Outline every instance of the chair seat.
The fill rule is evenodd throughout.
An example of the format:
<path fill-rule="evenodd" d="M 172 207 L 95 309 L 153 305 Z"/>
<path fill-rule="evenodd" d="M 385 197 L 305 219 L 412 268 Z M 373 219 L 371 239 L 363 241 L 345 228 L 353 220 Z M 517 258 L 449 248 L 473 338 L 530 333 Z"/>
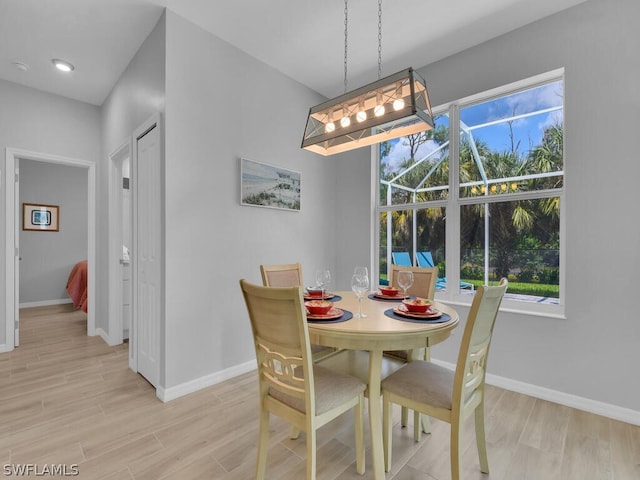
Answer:
<path fill-rule="evenodd" d="M 320 415 L 337 407 L 344 404 L 350 399 L 356 397 L 366 389 L 366 384 L 353 376 L 342 374 L 316 364 L 314 364 L 313 369 L 315 384 L 315 393 L 316 415 Z M 274 389 L 270 389 L 269 394 L 273 397 L 301 412 L 305 413 L 306 409 L 304 399 L 293 397 Z"/>
<path fill-rule="evenodd" d="M 382 389 L 413 401 L 449 410 L 452 408 L 452 399 L 454 372 L 444 367 L 428 362 L 417 360 L 408 364 L 382 381 Z"/>

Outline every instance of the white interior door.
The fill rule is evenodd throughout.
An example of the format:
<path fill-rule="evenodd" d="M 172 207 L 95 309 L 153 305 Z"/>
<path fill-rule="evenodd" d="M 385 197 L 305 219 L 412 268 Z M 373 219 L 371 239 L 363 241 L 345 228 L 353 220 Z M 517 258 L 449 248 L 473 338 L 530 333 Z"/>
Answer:
<path fill-rule="evenodd" d="M 134 188 L 135 207 L 134 262 L 134 302 L 137 360 L 137 370 L 154 386 L 158 385 L 160 369 L 161 276 L 161 151 L 159 127 L 157 122 L 135 136 L 135 178 L 136 184 Z"/>

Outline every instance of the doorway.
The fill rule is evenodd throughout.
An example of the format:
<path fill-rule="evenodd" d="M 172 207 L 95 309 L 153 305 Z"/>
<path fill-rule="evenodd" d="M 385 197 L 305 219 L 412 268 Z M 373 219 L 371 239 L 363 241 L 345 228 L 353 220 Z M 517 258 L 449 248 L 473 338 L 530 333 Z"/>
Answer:
<path fill-rule="evenodd" d="M 125 338 L 129 338 L 129 333 L 131 329 L 131 261 L 131 188 L 130 176 L 131 162 L 131 139 L 124 142 L 109 155 L 109 212 L 109 252 L 108 256 L 109 272 L 109 345 L 116 345 L 122 343 Z"/>
<path fill-rule="evenodd" d="M 19 174 L 17 170 L 19 159 L 32 160 L 47 163 L 87 168 L 87 230 L 88 289 L 87 335 L 91 336 L 96 335 L 95 316 L 96 240 L 95 228 L 96 200 L 96 167 L 94 163 L 84 160 L 17 149 L 6 148 L 4 171 L 8 173 L 5 180 L 5 297 L 6 301 L 4 314 L 5 328 L 5 343 L 0 346 L 0 352 L 13 350 L 19 342 L 19 232 L 21 209 L 18 197 L 19 187 Z"/>
<path fill-rule="evenodd" d="M 110 338 L 114 345 L 122 342 L 126 335 L 129 340 L 129 365 L 132 370 L 141 374 L 155 387 L 160 383 L 161 345 L 161 255 L 161 194 L 162 148 L 160 114 L 154 114 L 134 131 L 131 139 L 124 142 L 110 155 L 109 170 L 109 322 Z"/>

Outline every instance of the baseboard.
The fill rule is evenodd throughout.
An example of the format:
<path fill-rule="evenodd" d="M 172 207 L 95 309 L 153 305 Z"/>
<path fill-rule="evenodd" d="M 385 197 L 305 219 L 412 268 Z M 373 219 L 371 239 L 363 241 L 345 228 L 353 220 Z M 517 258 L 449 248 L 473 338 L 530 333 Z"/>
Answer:
<path fill-rule="evenodd" d="M 100 336 L 107 345 L 112 346 L 116 346 L 123 342 L 114 342 L 105 331 L 101 328 L 96 328 L 95 333 L 96 331 L 96 335 Z"/>
<path fill-rule="evenodd" d="M 487 374 L 486 382 L 491 385 L 563 405 L 631 424 L 640 426 L 640 412 L 626 408 L 589 399 L 495 375 Z M 162 402 L 167 402 L 196 391 L 216 384 L 256 369 L 255 361 L 250 361 L 219 372 L 166 389 L 157 388 L 156 395 Z M 454 371 L 455 365 L 449 362 L 432 359 L 432 362 Z"/>
<path fill-rule="evenodd" d="M 65 299 L 60 299 L 41 301 L 20 303 L 18 308 L 29 308 L 47 306 L 67 304 L 72 303 L 72 299 L 69 298 Z"/>
<path fill-rule="evenodd" d="M 626 408 L 593 400 L 578 396 L 546 388 L 491 374 L 486 374 L 486 383 L 492 385 L 509 390 L 581 410 L 631 424 L 640 426 L 640 411 L 636 411 Z M 454 371 L 455 365 L 451 363 L 432 359 L 433 363 L 437 364 Z"/>
<path fill-rule="evenodd" d="M 251 371 L 257 368 L 255 360 L 247 362 L 210 375 L 205 376 L 173 387 L 165 388 L 158 387 L 156 390 L 156 395 L 162 402 L 168 402 L 175 399 L 194 392 L 217 384 L 237 376 Z"/>

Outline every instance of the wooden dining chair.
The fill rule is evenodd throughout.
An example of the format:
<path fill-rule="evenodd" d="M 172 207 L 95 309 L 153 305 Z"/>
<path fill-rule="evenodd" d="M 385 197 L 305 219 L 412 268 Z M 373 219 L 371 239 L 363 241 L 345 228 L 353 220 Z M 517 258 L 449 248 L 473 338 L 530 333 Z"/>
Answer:
<path fill-rule="evenodd" d="M 316 430 L 350 409 L 355 409 L 355 435 L 356 469 L 359 474 L 363 474 L 365 469 L 364 432 L 363 416 L 365 383 L 354 377 L 332 371 L 313 362 L 311 352 L 302 291 L 302 287 L 268 287 L 252 284 L 243 279 L 240 284 L 251 323 L 258 366 L 260 405 L 260 419 L 256 479 L 261 480 L 265 479 L 267 453 L 269 446 L 269 415 L 273 414 L 285 419 L 297 428 L 306 432 L 307 470 L 306 480 L 314 480 L 316 476 Z"/>
<path fill-rule="evenodd" d="M 461 451 L 460 444 L 463 422 L 471 413 L 475 414 L 476 441 L 481 472 L 489 473 L 484 426 L 484 390 L 487 360 L 495 322 L 501 302 L 508 285 L 507 280 L 503 278 L 497 286 L 482 286 L 477 289 L 469 312 L 460 347 L 455 372 L 430 362 L 418 360 L 409 363 L 383 380 L 381 385 L 383 396 L 383 438 L 385 457 L 385 467 L 388 472 L 391 468 L 391 406 L 395 403 L 444 421 L 450 424 L 450 456 L 452 480 L 460 480 Z M 419 421 L 414 421 L 414 437 L 417 442 L 420 438 Z"/>
<path fill-rule="evenodd" d="M 281 287 L 300 286 L 304 287 L 301 264 L 299 263 L 292 264 L 270 265 L 260 265 L 260 269 L 263 285 L 264 286 Z M 314 360 L 319 361 L 336 352 L 335 348 L 312 344 L 311 348 Z"/>

